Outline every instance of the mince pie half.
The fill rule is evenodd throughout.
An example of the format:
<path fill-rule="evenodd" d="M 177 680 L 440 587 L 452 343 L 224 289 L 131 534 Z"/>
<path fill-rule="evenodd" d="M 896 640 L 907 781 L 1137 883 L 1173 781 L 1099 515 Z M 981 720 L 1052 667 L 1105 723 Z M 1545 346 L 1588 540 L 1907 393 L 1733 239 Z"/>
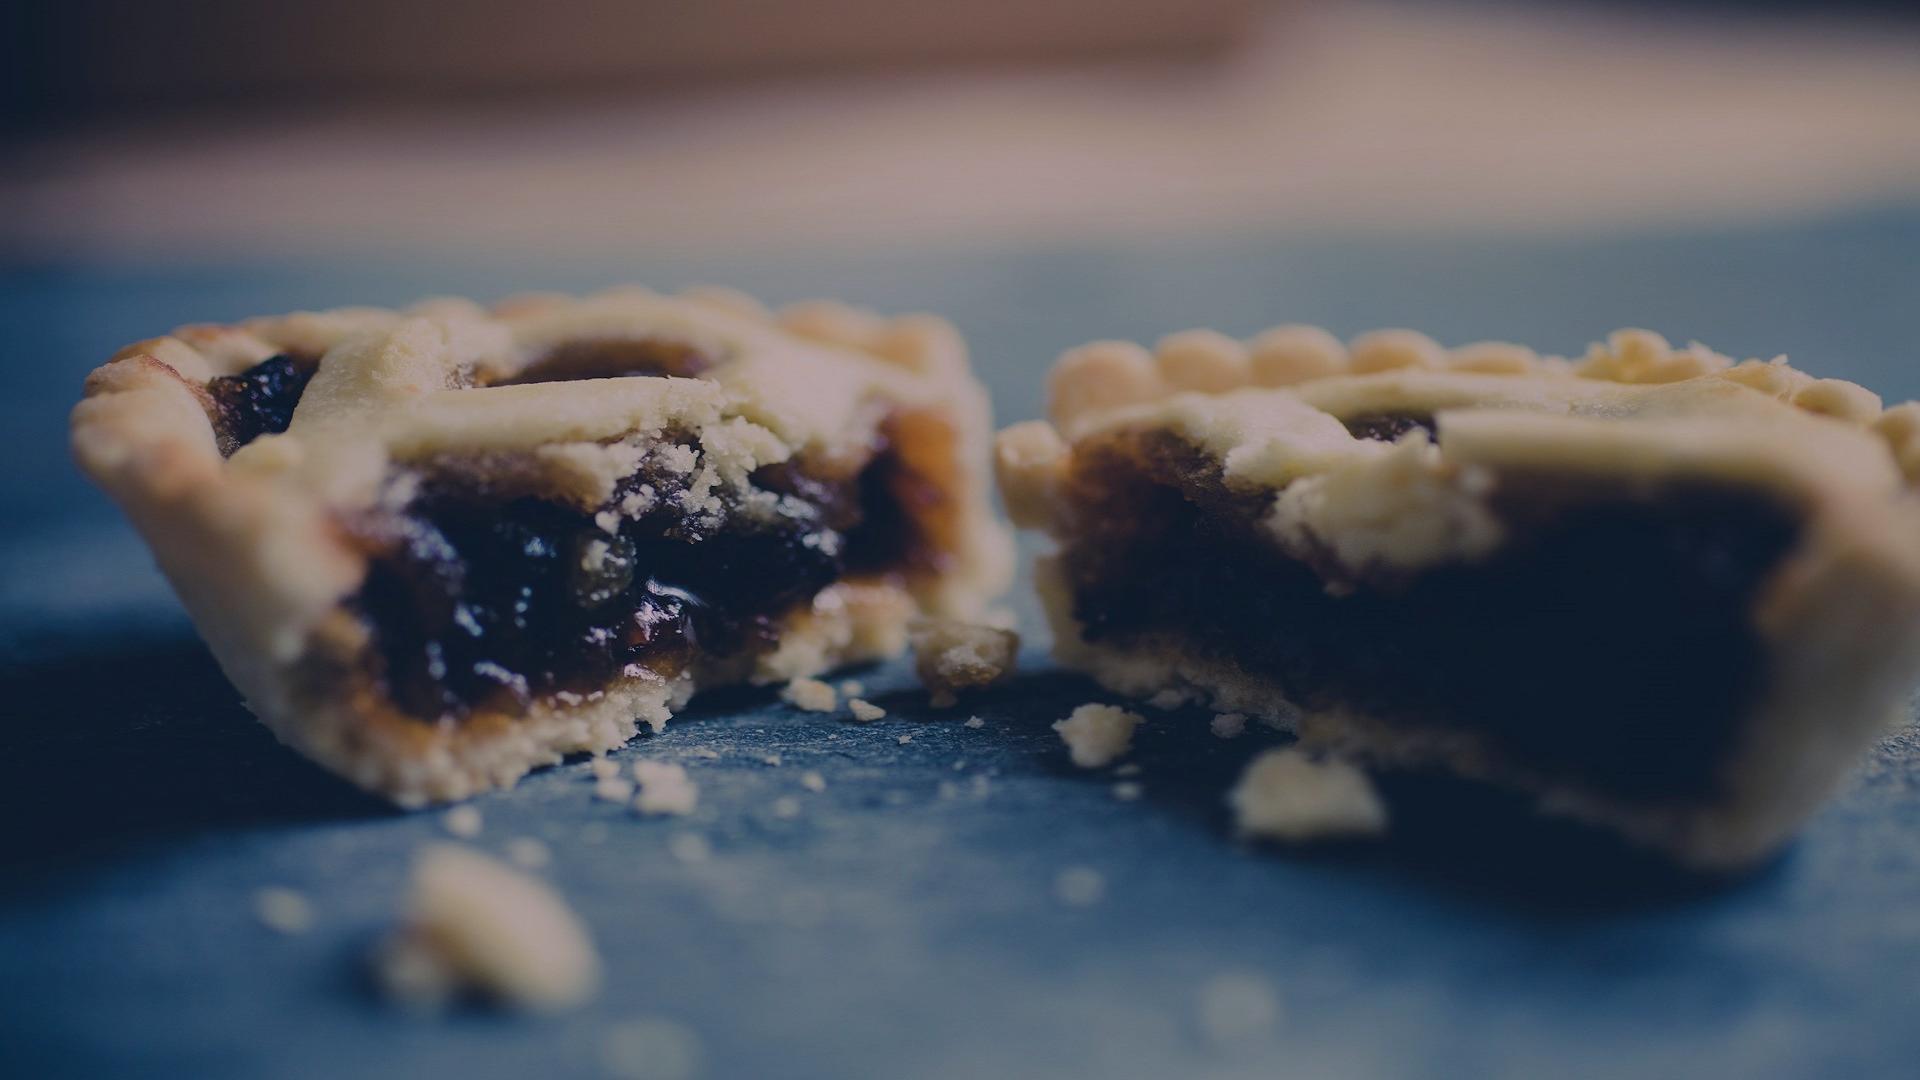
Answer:
<path fill-rule="evenodd" d="M 988 404 L 951 326 L 927 315 L 886 319 L 830 302 L 799 305 L 774 316 L 741 294 L 701 289 L 675 298 L 626 288 L 579 299 L 541 294 L 486 308 L 459 300 L 431 301 L 404 312 L 357 308 L 194 327 L 129 347 L 91 376 L 72 422 L 78 460 L 133 518 L 231 679 L 280 738 L 351 780 L 406 805 L 466 797 L 575 751 L 601 751 L 626 741 L 642 721 L 657 729 L 698 687 L 780 681 L 898 652 L 916 615 L 973 615 L 1005 584 L 1012 550 L 987 501 Z"/>
<path fill-rule="evenodd" d="M 1050 419 L 1007 429 L 996 446 L 1002 489 L 1017 523 L 1046 531 L 1057 544 L 1038 569 L 1061 660 L 1121 693 L 1257 715 L 1296 731 L 1307 748 L 1354 755 L 1382 766 L 1439 769 L 1509 787 L 1698 866 L 1737 866 L 1772 851 L 1836 784 L 1902 704 L 1920 662 L 1920 511 L 1908 486 L 1920 473 L 1920 404 L 1887 408 L 1859 385 L 1809 377 L 1778 360 L 1737 363 L 1697 345 L 1678 350 L 1648 331 L 1621 331 L 1574 362 L 1492 342 L 1447 351 L 1412 331 L 1378 331 L 1344 345 L 1318 329 L 1292 325 L 1244 343 L 1202 330 L 1171 336 L 1154 351 L 1109 341 L 1070 351 L 1052 373 Z"/>

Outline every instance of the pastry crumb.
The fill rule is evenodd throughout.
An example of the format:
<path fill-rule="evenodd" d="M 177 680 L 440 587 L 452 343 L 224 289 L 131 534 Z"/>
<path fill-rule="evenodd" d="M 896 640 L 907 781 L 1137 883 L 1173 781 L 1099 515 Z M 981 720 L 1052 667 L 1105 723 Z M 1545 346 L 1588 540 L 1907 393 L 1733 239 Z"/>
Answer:
<path fill-rule="evenodd" d="M 1241 713 L 1223 713 L 1213 717 L 1209 726 L 1212 734 L 1221 739 L 1235 739 L 1245 732 L 1247 717 Z"/>
<path fill-rule="evenodd" d="M 525 869 L 537 869 L 547 866 L 551 860 L 551 850 L 542 840 L 530 837 L 519 837 L 508 841 L 505 850 L 510 861 Z"/>
<path fill-rule="evenodd" d="M 913 741 L 913 736 L 910 734 L 903 734 L 897 737 L 896 742 L 900 745 L 907 745 Z"/>
<path fill-rule="evenodd" d="M 632 808 L 643 815 L 690 815 L 697 807 L 699 788 L 680 764 L 643 760 L 634 762 L 633 772 L 640 785 L 639 794 L 633 799 Z"/>
<path fill-rule="evenodd" d="M 373 961 L 375 978 L 390 1000 L 416 1007 L 437 1007 L 459 993 L 472 991 L 509 1007 L 548 1011 L 580 1004 L 592 995 L 599 981 L 599 959 L 583 925 L 562 898 L 542 882 L 472 849 L 452 844 L 431 844 L 416 857 L 400 928 L 377 949 Z"/>
<path fill-rule="evenodd" d="M 1337 760 L 1317 761 L 1293 748 L 1266 751 L 1249 765 L 1227 799 L 1235 812 L 1237 829 L 1244 836 L 1295 842 L 1375 836 L 1386 832 L 1388 812 L 1368 776 L 1353 765 Z"/>
<path fill-rule="evenodd" d="M 617 776 L 611 778 L 603 779 L 596 782 L 594 790 L 595 797 L 602 800 L 614 802 L 625 802 L 634 796 L 634 784 L 628 780 Z"/>
<path fill-rule="evenodd" d="M 1130 777 L 1138 775 L 1142 772 L 1142 766 L 1137 763 L 1126 763 L 1114 768 L 1113 775 L 1117 777 Z"/>
<path fill-rule="evenodd" d="M 847 679 L 840 682 L 838 688 L 840 693 L 848 697 L 861 697 L 867 692 L 864 683 L 857 679 Z"/>
<path fill-rule="evenodd" d="M 1063 869 L 1057 874 L 1054 883 L 1054 896 L 1061 904 L 1072 907 L 1089 907 L 1099 903 L 1105 897 L 1106 885 L 1104 876 L 1094 869 L 1086 866 L 1072 866 Z"/>
<path fill-rule="evenodd" d="M 1009 678 L 1015 669 L 1020 639 L 1016 631 L 953 619 L 929 618 L 917 620 L 910 631 L 915 657 L 916 672 L 936 708 L 945 708 L 957 703 L 959 692 L 989 686 Z"/>
<path fill-rule="evenodd" d="M 483 828 L 483 819 L 479 809 L 470 805 L 461 805 L 449 809 L 442 817 L 443 826 L 449 834 L 462 839 L 471 839 L 478 836 Z"/>
<path fill-rule="evenodd" d="M 1143 794 L 1144 789 L 1140 783 L 1132 781 L 1122 781 L 1113 785 L 1112 794 L 1118 801 L 1137 801 Z"/>
<path fill-rule="evenodd" d="M 683 832 L 673 834 L 668 840 L 668 852 L 676 859 L 684 863 L 704 863 L 712 857 L 712 849 L 710 843 L 704 835 L 697 833 Z"/>
<path fill-rule="evenodd" d="M 799 817 L 803 809 L 799 800 L 791 796 L 783 796 L 776 799 L 771 806 L 771 811 L 776 818 L 787 820 Z"/>
<path fill-rule="evenodd" d="M 761 760 L 763 764 L 772 767 L 780 767 L 783 763 L 783 758 L 780 753 L 776 752 L 762 755 Z"/>
<path fill-rule="evenodd" d="M 640 1018 L 613 1025 L 601 1036 L 600 1061 L 608 1074 L 621 1080 L 692 1080 L 702 1073 L 703 1048 L 699 1037 L 684 1025 L 662 1018 Z"/>
<path fill-rule="evenodd" d="M 1150 706 L 1159 710 L 1168 711 L 1180 708 L 1188 702 L 1190 698 L 1188 692 L 1171 688 L 1158 691 L 1148 698 L 1146 703 Z"/>
<path fill-rule="evenodd" d="M 1088 703 L 1075 708 L 1069 717 L 1052 725 L 1067 747 L 1074 764 L 1082 768 L 1099 768 L 1109 764 L 1128 753 L 1134 731 L 1144 720 L 1139 715 L 1111 705 Z"/>
<path fill-rule="evenodd" d="M 1211 977 L 1201 988 L 1197 1004 L 1199 1026 L 1207 1041 L 1217 1046 L 1240 1045 L 1268 1034 L 1279 1018 L 1280 1008 L 1277 995 L 1270 981 L 1258 974 L 1247 972 L 1228 972 Z"/>
<path fill-rule="evenodd" d="M 979 729 L 984 727 L 986 723 L 984 719 L 978 716 L 971 716 L 964 722 L 964 726 L 970 729 Z"/>
<path fill-rule="evenodd" d="M 888 715 L 886 710 L 861 698 L 854 698 L 847 703 L 854 719 L 859 722 L 870 722 L 879 720 Z"/>
<path fill-rule="evenodd" d="M 254 908 L 256 916 L 263 925 L 277 932 L 290 935 L 303 933 L 311 928 L 313 921 L 312 907 L 305 895 L 290 888 L 274 886 L 260 889 L 254 894 Z"/>
<path fill-rule="evenodd" d="M 608 780 L 617 777 L 620 771 L 619 763 L 608 757 L 597 757 L 592 760 L 589 767 L 592 776 L 597 780 Z"/>
<path fill-rule="evenodd" d="M 808 790 L 817 793 L 826 791 L 827 783 L 822 774 L 816 771 L 809 771 L 802 774 L 800 781 L 801 785 Z"/>
<path fill-rule="evenodd" d="M 832 686 L 820 680 L 812 678 L 796 678 L 787 683 L 781 692 L 782 699 L 800 710 L 815 712 L 832 712 L 838 708 L 838 696 Z"/>

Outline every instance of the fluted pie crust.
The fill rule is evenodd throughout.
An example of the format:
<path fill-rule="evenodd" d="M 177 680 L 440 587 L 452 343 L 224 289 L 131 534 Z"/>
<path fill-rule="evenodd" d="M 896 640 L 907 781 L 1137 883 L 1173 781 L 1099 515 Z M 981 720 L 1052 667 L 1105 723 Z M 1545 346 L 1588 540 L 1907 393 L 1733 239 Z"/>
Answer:
<path fill-rule="evenodd" d="M 775 314 L 732 290 L 702 289 L 671 297 L 629 287 L 581 298 L 526 294 L 487 308 L 462 300 L 431 300 L 404 311 L 345 309 L 191 327 L 128 347 L 91 375 L 71 426 L 77 459 L 133 519 L 227 673 L 256 713 L 285 742 L 357 783 L 405 805 L 462 798 L 573 752 L 614 748 L 645 722 L 657 729 L 696 689 L 733 682 L 774 683 L 902 650 L 912 617 L 977 614 L 1009 577 L 1011 545 L 988 505 L 989 408 L 953 328 L 933 316 L 883 317 L 832 302 L 807 302 Z"/>
<path fill-rule="evenodd" d="M 1017 525 L 1046 531 L 1056 543 L 1036 569 L 1060 660 L 1124 694 L 1257 715 L 1296 732 L 1306 746 L 1394 767 L 1443 770 L 1526 792 L 1548 811 L 1580 817 L 1693 865 L 1720 868 L 1752 863 L 1781 845 L 1892 719 L 1920 666 L 1920 513 L 1910 486 L 1920 474 L 1920 404 L 1887 407 L 1859 385 L 1810 377 L 1779 360 L 1735 362 L 1697 344 L 1678 350 L 1650 331 L 1619 331 L 1579 360 L 1545 357 L 1504 342 L 1445 349 L 1411 330 L 1377 331 L 1344 344 L 1317 328 L 1287 325 L 1244 343 L 1205 330 L 1173 335 L 1153 349 L 1103 341 L 1068 352 L 1052 373 L 1049 419 L 1009 427 L 996 442 L 1001 489 Z"/>

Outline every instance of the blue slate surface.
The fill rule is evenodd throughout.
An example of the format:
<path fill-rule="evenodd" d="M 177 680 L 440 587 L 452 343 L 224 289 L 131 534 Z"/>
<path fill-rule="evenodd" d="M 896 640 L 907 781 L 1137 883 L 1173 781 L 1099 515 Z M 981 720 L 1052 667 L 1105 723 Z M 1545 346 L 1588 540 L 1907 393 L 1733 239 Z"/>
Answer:
<path fill-rule="evenodd" d="M 1912 323 L 1920 304 L 1920 211 L 1901 208 L 1792 226 L 1536 239 L 1268 236 L 1108 249 L 636 259 L 625 266 L 491 262 L 179 267 L 0 264 L 0 337 L 10 352 L 0 411 L 0 712 L 0 1076 L 597 1076 L 609 1024 L 660 1017 L 694 1033 L 706 1076 L 1911 1076 L 1920 1041 L 1911 1019 L 1920 952 L 1920 743 L 1911 729 L 1886 739 L 1849 789 L 1778 863 L 1730 884 L 1679 878 L 1568 826 L 1517 820 L 1500 799 L 1427 781 L 1390 786 L 1401 828 L 1385 846 L 1305 855 L 1244 851 L 1228 836 L 1221 792 L 1265 737 L 1219 742 L 1196 714 L 1157 714 L 1138 742 L 1145 799 L 1117 802 L 1108 777 L 1072 770 L 1046 725 L 1092 692 L 1032 651 L 1020 682 L 972 704 L 985 729 L 926 711 L 899 664 L 861 673 L 892 717 L 866 727 L 793 711 L 756 692 L 718 695 L 622 753 L 686 761 L 703 788 L 690 821 L 639 821 L 589 797 L 584 765 L 561 766 L 481 801 L 484 848 L 532 835 L 553 846 L 551 876 L 590 922 L 610 970 L 606 993 L 580 1013 L 547 1020 L 467 1011 L 428 1021 L 390 1012 L 366 992 L 357 961 L 395 909 L 410 851 L 442 834 L 436 815 L 396 815 L 284 752 L 239 707 L 129 532 L 66 463 L 63 418 L 84 372 L 119 345 L 186 321 L 353 302 L 394 303 L 430 293 L 726 280 L 779 300 L 834 293 L 887 309 L 942 309 L 967 330 L 1004 421 L 1037 414 L 1043 369 L 1060 348 L 1097 335 L 1146 338 L 1195 324 L 1246 333 L 1274 321 L 1421 326 L 1447 342 L 1499 336 L 1566 352 L 1620 324 L 1646 325 L 1743 355 L 1785 351 L 1819 372 L 1864 380 L 1894 398 L 1920 396 Z M 1281 1015 L 1269 1034 L 1225 1046 L 1204 1038 L 1195 1013 L 1202 986 L 1221 973 L 1256 973 L 1274 987 Z M 252 891 L 272 883 L 314 898 L 314 931 L 283 938 L 253 921 Z M 1077 864 L 1105 875 L 1106 899 L 1082 910 L 1053 899 L 1054 875 Z M 669 855 L 671 836 L 704 835 L 714 857 L 692 864 Z M 807 768 L 827 776 L 822 794 L 799 786 Z M 797 819 L 773 813 L 783 795 L 802 800 Z"/>

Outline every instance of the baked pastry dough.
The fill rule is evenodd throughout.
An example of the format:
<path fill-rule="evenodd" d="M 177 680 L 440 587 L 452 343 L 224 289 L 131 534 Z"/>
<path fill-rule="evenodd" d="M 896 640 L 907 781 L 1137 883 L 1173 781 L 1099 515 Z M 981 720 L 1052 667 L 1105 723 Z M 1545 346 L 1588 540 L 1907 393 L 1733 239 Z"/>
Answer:
<path fill-rule="evenodd" d="M 529 294 L 486 309 L 462 300 L 432 300 L 404 312 L 354 308 L 186 328 L 127 348 L 92 375 L 72 421 L 77 459 L 132 517 L 232 680 L 280 738 L 355 782 L 407 805 L 466 797 L 573 751 L 602 751 L 630 738 L 639 720 L 658 728 L 696 688 L 736 682 L 775 683 L 900 650 L 915 615 L 973 616 L 1006 583 L 1012 550 L 987 501 L 988 404 L 951 326 L 928 315 L 889 319 L 823 301 L 772 314 L 741 294 L 707 288 L 671 298 L 633 287 L 580 298 Z"/>
<path fill-rule="evenodd" d="M 1252 714 L 1296 731 L 1309 749 L 1351 754 L 1384 766 L 1442 769 L 1527 792 L 1548 810 L 1579 816 L 1701 867 L 1739 866 L 1770 853 L 1828 793 L 1901 704 L 1920 661 L 1920 515 L 1908 486 L 1920 472 L 1920 404 L 1883 410 L 1876 396 L 1852 383 L 1811 378 L 1778 360 L 1737 363 L 1698 345 L 1678 350 L 1648 331 L 1620 331 L 1579 360 L 1548 358 L 1502 342 L 1446 350 L 1414 331 L 1378 331 L 1344 344 L 1314 327 L 1284 326 L 1245 343 L 1203 330 L 1172 336 L 1154 350 L 1108 341 L 1069 351 L 1052 373 L 1050 419 L 1005 430 L 996 447 L 1002 489 L 1017 524 L 1047 531 L 1057 544 L 1037 570 L 1061 660 L 1122 693 Z"/>

